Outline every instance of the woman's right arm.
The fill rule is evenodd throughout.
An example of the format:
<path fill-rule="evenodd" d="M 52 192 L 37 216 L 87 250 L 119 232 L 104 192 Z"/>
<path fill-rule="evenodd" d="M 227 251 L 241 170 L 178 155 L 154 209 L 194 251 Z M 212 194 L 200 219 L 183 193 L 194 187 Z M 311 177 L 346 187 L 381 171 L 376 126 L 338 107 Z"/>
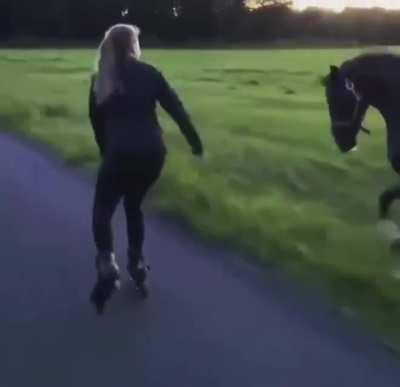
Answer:
<path fill-rule="evenodd" d="M 182 133 L 190 145 L 192 149 L 193 154 L 200 156 L 203 154 L 203 144 L 193 124 L 180 99 L 174 89 L 169 84 L 162 74 L 158 72 L 159 76 L 159 88 L 158 99 L 161 105 L 175 121 L 178 125 Z"/>
<path fill-rule="evenodd" d="M 97 105 L 96 101 L 96 97 L 94 91 L 95 76 L 92 76 L 89 97 L 89 115 L 91 123 L 94 133 L 96 141 L 100 150 L 101 155 L 104 156 L 105 140 L 105 134 L 104 119 L 102 109 Z"/>

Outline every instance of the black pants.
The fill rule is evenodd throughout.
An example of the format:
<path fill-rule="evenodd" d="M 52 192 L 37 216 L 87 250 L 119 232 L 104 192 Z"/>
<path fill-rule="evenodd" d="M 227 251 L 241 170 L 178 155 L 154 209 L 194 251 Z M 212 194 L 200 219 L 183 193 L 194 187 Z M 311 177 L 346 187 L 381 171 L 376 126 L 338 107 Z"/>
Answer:
<path fill-rule="evenodd" d="M 141 256 L 144 242 L 144 219 L 141 207 L 144 198 L 149 189 L 160 176 L 164 162 L 164 154 L 153 155 L 149 158 L 140 158 L 120 160 L 105 160 L 100 168 L 96 188 L 95 200 L 93 212 L 93 229 L 96 246 L 99 252 L 113 252 L 114 248 L 111 222 L 113 215 L 120 200 L 123 199 L 127 222 L 127 227 L 130 253 L 137 257 Z"/>

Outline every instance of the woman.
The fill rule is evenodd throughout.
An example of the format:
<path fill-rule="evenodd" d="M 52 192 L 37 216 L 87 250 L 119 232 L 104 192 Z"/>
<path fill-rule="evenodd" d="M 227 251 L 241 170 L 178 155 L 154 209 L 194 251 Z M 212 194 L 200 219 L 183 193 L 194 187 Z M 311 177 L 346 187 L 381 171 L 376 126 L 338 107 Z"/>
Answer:
<path fill-rule="evenodd" d="M 143 248 L 144 236 L 144 222 L 141 206 L 146 193 L 159 177 L 163 167 L 166 151 L 156 113 L 157 101 L 169 113 L 179 126 L 184 136 L 191 146 L 194 155 L 201 156 L 203 151 L 202 143 L 190 119 L 177 95 L 160 72 L 153 67 L 140 61 L 141 52 L 139 40 L 139 29 L 133 25 L 118 24 L 107 31 L 100 47 L 100 56 L 97 75 L 93 76 L 90 94 L 90 118 L 102 158 L 102 163 L 98 174 L 93 215 L 93 230 L 98 253 L 96 260 L 98 280 L 91 298 L 99 313 L 103 311 L 105 304 L 119 284 L 119 269 L 115 259 L 111 225 L 111 220 L 119 201 L 123 199 L 127 222 L 129 244 L 128 257 L 128 272 L 143 295 L 147 295 L 145 284 L 147 267 L 144 262 Z"/>

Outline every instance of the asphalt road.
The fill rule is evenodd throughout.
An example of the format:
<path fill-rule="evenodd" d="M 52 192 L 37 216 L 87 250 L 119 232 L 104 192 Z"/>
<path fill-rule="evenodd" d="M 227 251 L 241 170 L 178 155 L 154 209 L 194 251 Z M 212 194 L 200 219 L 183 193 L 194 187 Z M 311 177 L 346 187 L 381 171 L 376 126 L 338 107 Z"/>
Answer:
<path fill-rule="evenodd" d="M 231 253 L 204 246 L 183 229 L 153 215 L 148 216 L 147 254 L 151 259 L 151 298 L 146 301 L 139 300 L 128 281 L 114 298 L 103 318 L 98 318 L 88 301 L 89 294 L 95 279 L 94 264 L 95 253 L 90 228 L 93 187 L 87 179 L 40 152 L 3 134 L 0 141 L 0 387 L 126 387 L 237 387 L 387 387 L 400 385 L 400 362 L 374 340 L 361 333 L 350 323 L 342 321 L 321 304 L 306 300 L 304 294 L 274 271 L 263 273 Z M 125 267 L 125 246 L 124 225 L 119 212 L 115 224 L 121 266 Z"/>

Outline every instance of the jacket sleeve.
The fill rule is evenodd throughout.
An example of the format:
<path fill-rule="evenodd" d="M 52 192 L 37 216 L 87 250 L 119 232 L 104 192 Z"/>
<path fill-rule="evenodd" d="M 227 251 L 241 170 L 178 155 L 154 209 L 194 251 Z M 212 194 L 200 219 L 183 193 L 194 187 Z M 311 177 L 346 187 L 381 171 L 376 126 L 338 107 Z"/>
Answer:
<path fill-rule="evenodd" d="M 105 148 L 105 136 L 104 115 L 101 107 L 97 105 L 95 96 L 94 89 L 95 76 L 92 76 L 90 89 L 89 96 L 89 114 L 91 125 L 93 129 L 96 141 L 100 151 L 100 154 L 103 156 Z"/>
<path fill-rule="evenodd" d="M 173 119 L 176 122 L 185 138 L 192 148 L 192 152 L 196 155 L 201 155 L 203 152 L 203 147 L 202 142 L 189 116 L 177 94 L 161 73 L 158 73 L 159 77 L 159 84 L 158 99 L 160 104 L 163 108 Z"/>

